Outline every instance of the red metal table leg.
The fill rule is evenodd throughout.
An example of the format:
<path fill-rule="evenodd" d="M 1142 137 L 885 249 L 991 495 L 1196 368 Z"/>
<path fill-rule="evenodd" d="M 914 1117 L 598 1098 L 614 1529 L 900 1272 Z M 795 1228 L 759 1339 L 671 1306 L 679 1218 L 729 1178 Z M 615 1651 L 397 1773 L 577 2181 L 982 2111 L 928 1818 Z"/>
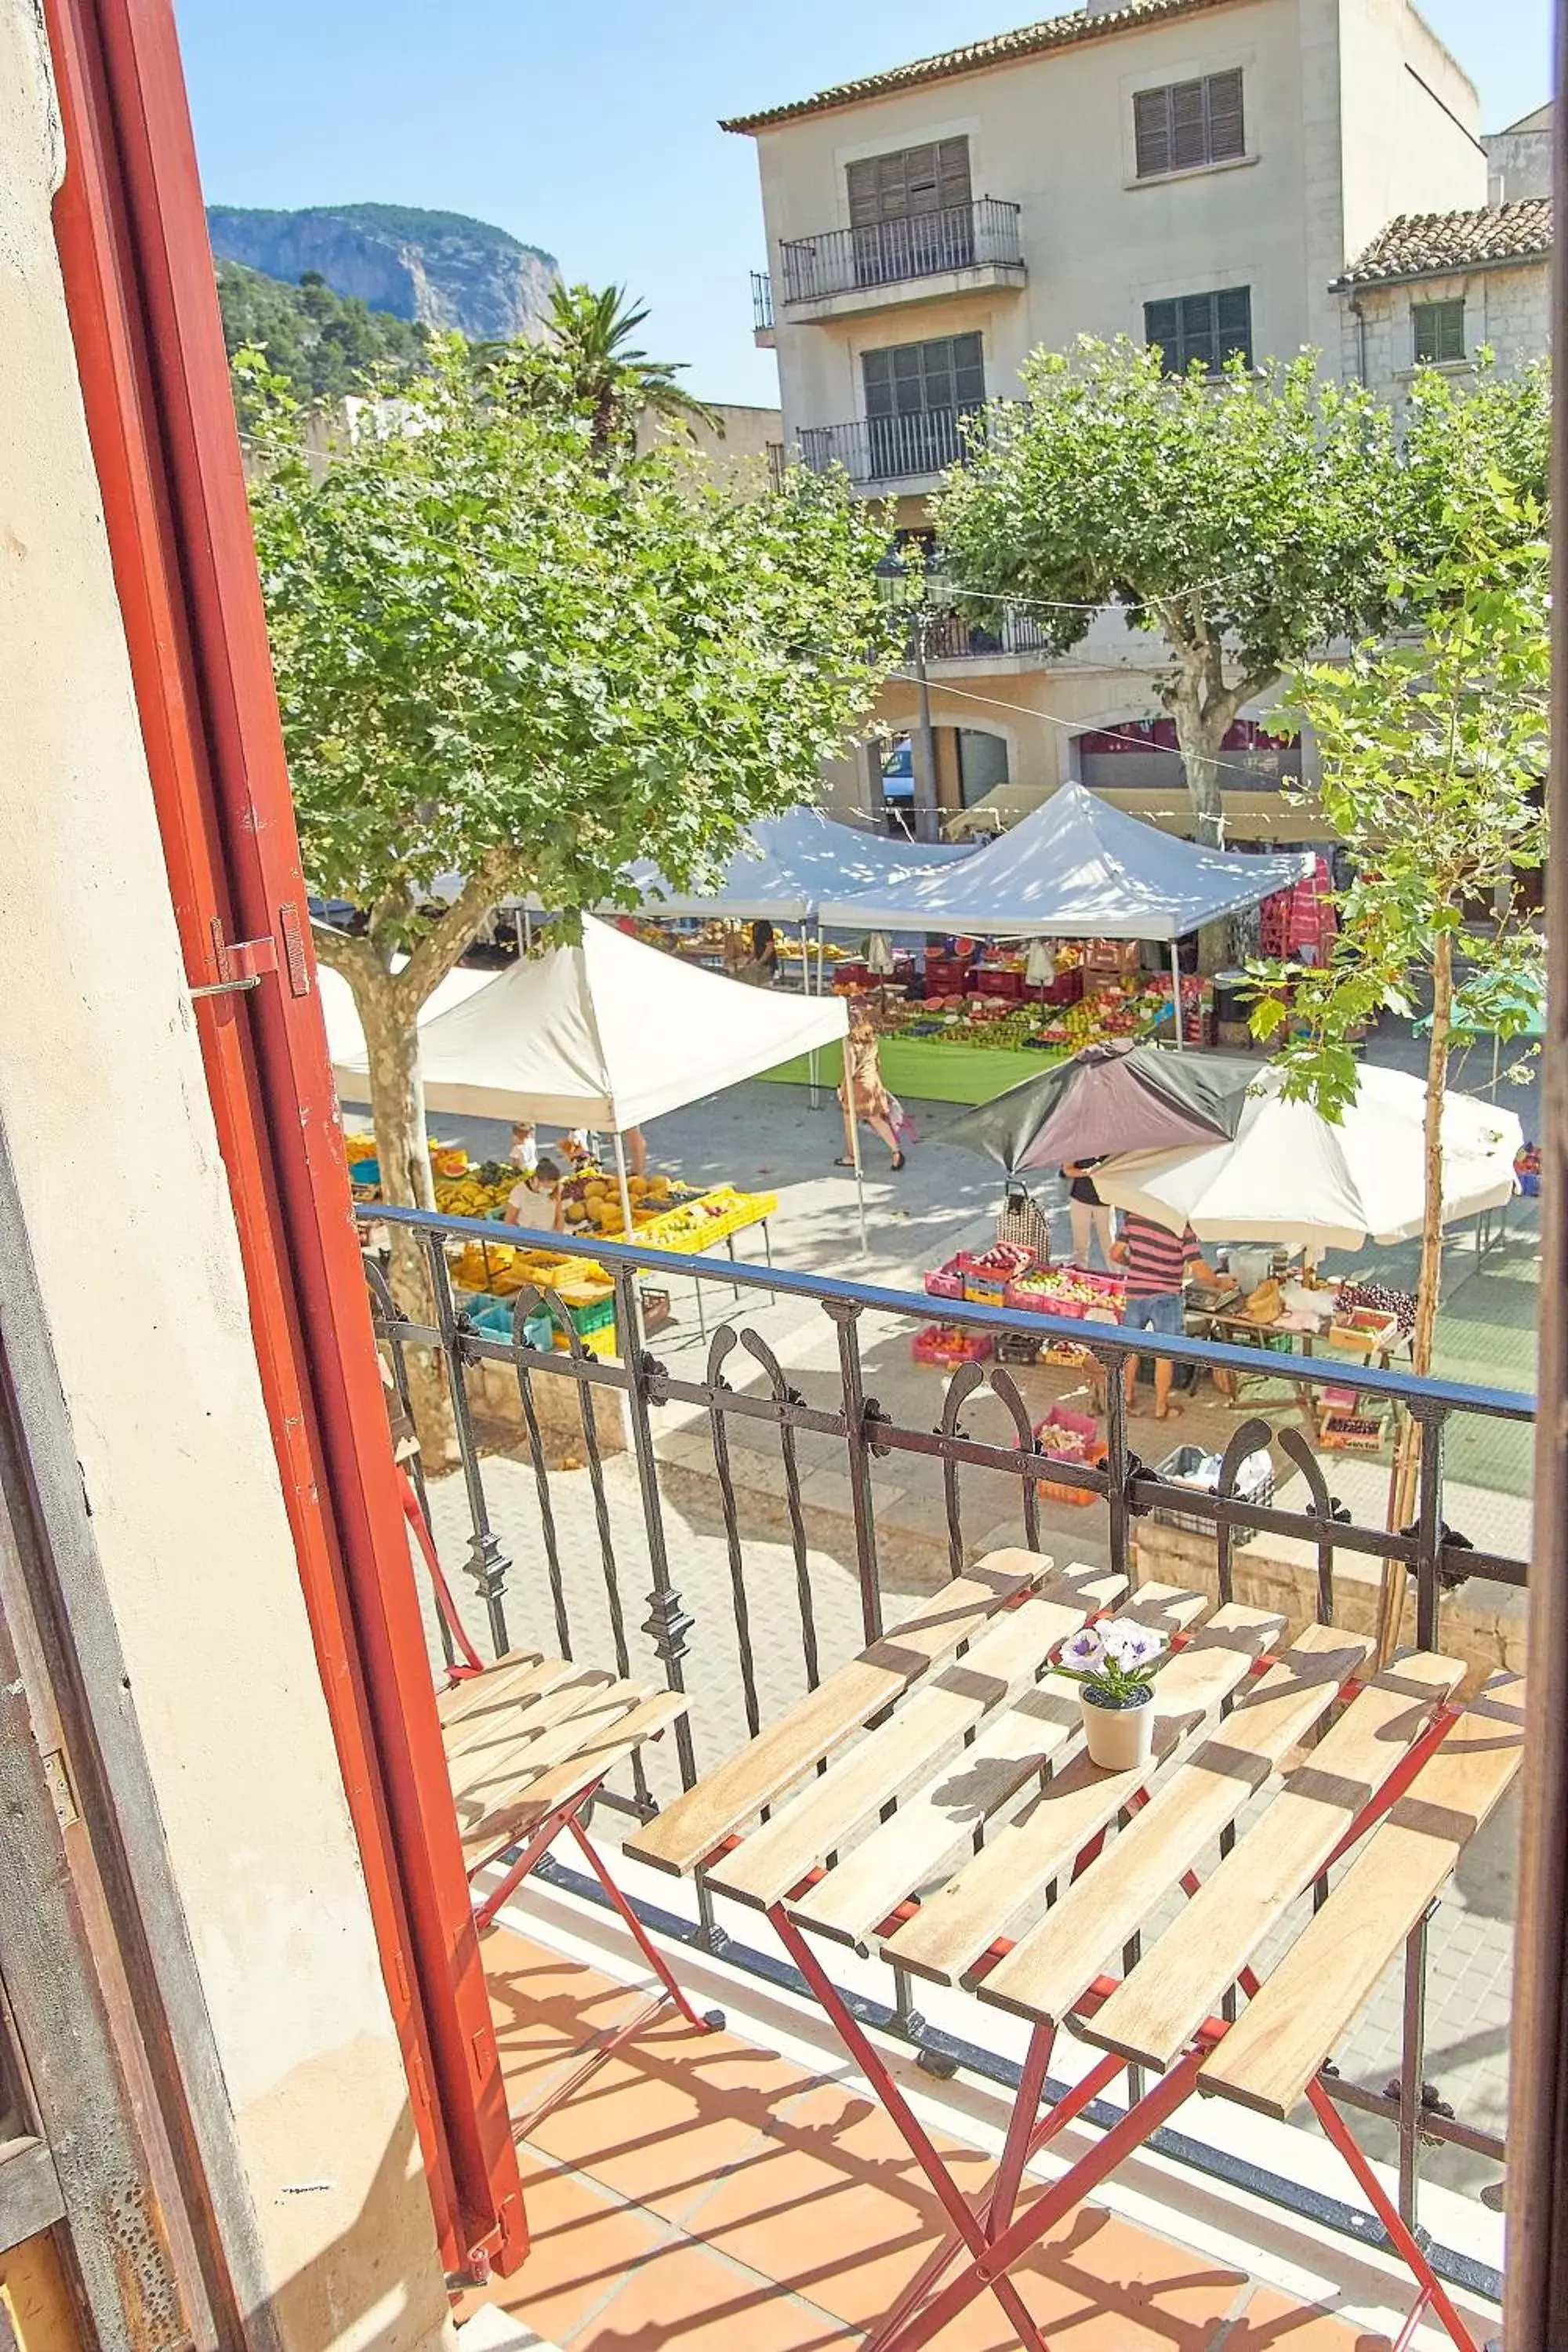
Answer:
<path fill-rule="evenodd" d="M 664 1986 L 668 1998 L 687 2022 L 696 2030 L 707 2032 L 721 2030 L 725 2022 L 722 2011 L 715 2010 L 700 2016 L 691 2006 L 663 1956 L 653 1944 L 630 1903 L 607 1869 L 578 1818 L 578 1809 L 587 1799 L 580 1796 L 568 1811 L 565 1824 L 579 1844 L 606 1895 L 647 1962 Z"/>
<path fill-rule="evenodd" d="M 1037 2198 L 990 2243 L 950 2285 L 931 2300 L 900 2334 L 879 2346 L 879 2352 L 919 2352 L 987 2287 L 996 2292 L 997 2283 L 1036 2242 L 1143 2143 L 1191 2095 L 1200 2066 L 1207 2053 L 1206 2046 L 1181 2061 L 1078 2164 Z"/>
<path fill-rule="evenodd" d="M 1435 2310 L 1458 2352 L 1479 2352 L 1479 2348 L 1430 2264 L 1422 2247 L 1379 2182 L 1372 2166 L 1321 2082 L 1313 2080 L 1306 2093 L 1323 2130 L 1350 2168 L 1394 2246 L 1412 2273 L 1422 2292 L 1423 2303 Z"/>
<path fill-rule="evenodd" d="M 818 1963 L 807 1942 L 777 1904 L 766 1915 L 851 2056 L 910 2147 L 952 2225 L 973 2255 L 984 2252 L 987 2240 L 969 2201 L 960 2190 L 884 2062 Z M 984 2282 L 994 2294 L 1026 2352 L 1049 2352 L 1049 2348 L 1005 2273 L 1005 2266 Z"/>

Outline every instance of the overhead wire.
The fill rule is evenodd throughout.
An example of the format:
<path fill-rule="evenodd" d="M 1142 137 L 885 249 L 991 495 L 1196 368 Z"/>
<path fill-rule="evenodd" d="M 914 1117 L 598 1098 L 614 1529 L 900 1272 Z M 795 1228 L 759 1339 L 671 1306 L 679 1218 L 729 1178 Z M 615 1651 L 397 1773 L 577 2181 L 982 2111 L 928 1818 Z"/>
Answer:
<path fill-rule="evenodd" d="M 1058 728 L 1071 734 L 1092 733 L 1145 752 L 1152 749 L 1147 738 L 1106 728 L 1086 726 L 1081 720 L 1066 719 L 1050 712 L 966 690 L 943 680 L 932 683 L 928 677 L 926 684 L 941 694 Z M 1266 780 L 1260 779 L 1258 771 L 1237 762 L 1216 758 L 1213 763 L 1217 771 L 1247 778 L 1255 789 L 1267 789 Z M 902 683 L 916 685 L 921 682 L 912 671 L 895 670 L 889 675 Z"/>

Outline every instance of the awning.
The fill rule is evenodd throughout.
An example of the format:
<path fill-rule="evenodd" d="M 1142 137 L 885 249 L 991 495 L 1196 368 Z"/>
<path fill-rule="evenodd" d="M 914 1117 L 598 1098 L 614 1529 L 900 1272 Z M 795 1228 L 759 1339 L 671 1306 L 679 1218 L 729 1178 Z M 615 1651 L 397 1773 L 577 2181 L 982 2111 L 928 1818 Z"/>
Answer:
<path fill-rule="evenodd" d="M 426 1105 L 429 1110 L 622 1131 L 845 1036 L 848 1019 L 843 1000 L 771 992 L 702 972 L 590 917 L 580 947 L 559 946 L 487 977 L 463 1001 L 420 1023 L 420 1054 Z M 346 1052 L 332 1050 L 341 1092 L 362 1099 L 368 1064 L 362 1034 Z"/>
<path fill-rule="evenodd" d="M 1244 856 L 1180 840 L 1115 809 L 1079 784 L 1068 784 L 1012 830 L 957 864 L 895 883 L 823 900 L 818 919 L 829 927 L 877 930 L 910 930 L 978 937 L 1091 937 L 1169 942 L 1290 887 L 1314 869 L 1310 852 L 1268 856 Z"/>

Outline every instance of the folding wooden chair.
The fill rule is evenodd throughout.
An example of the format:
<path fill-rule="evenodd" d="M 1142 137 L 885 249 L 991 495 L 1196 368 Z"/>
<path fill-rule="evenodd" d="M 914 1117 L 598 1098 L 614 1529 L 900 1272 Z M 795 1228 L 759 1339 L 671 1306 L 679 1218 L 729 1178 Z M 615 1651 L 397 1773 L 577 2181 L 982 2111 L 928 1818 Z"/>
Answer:
<path fill-rule="evenodd" d="M 521 2133 L 566 2101 L 601 2063 L 671 2005 L 697 2031 L 719 2031 L 726 2021 L 721 2010 L 697 2014 L 599 1853 L 582 1819 L 611 1769 L 630 1759 L 687 1712 L 687 1697 L 523 1647 L 487 1665 L 467 1634 L 440 1562 L 424 1509 L 405 1471 L 400 1470 L 405 1514 L 430 1579 L 437 1608 L 457 1654 L 437 1702 L 469 1885 L 491 1866 L 501 1866 L 500 1882 L 475 1905 L 476 1927 L 482 1933 L 563 1831 L 573 1836 L 608 1901 L 664 1990 L 587 2053 L 582 2065 L 531 2112 Z"/>

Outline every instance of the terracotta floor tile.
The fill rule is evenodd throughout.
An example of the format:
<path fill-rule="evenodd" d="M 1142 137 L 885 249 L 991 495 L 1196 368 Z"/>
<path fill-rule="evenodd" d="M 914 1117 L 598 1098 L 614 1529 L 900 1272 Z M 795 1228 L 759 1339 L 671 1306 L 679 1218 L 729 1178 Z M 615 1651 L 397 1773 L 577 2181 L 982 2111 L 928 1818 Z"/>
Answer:
<path fill-rule="evenodd" d="M 585 2171 L 626 2197 L 677 2219 L 754 2144 L 782 2104 L 809 2087 L 810 2078 L 778 2056 L 748 2046 L 729 2034 L 701 2034 L 677 2018 L 662 2020 L 602 2066 L 568 2102 L 527 2133 L 530 2145 Z"/>
<path fill-rule="evenodd" d="M 1073 2352 L 1159 2346 L 1166 2352 L 1204 2352 L 1247 2283 L 1247 2273 L 1171 2244 L 1090 2204 L 1073 2214 L 1032 2252 L 1023 2270 L 1026 2298 L 1043 2318 L 1053 2318 Z"/>
<path fill-rule="evenodd" d="M 1221 2352 L 1388 2352 L 1389 2337 L 1361 2329 L 1324 2311 L 1309 2307 L 1272 2290 L 1259 2287 L 1248 2301 L 1242 2315 L 1220 2338 Z"/>
<path fill-rule="evenodd" d="M 501 1928 L 487 1934 L 481 1946 L 502 2070 L 513 2115 L 524 2114 L 599 2036 L 634 2011 L 647 1998 L 638 1990 L 563 1958 Z"/>
<path fill-rule="evenodd" d="M 847 2320 L 864 2326 L 883 2314 L 941 2232 L 940 2207 L 894 2127 L 866 2095 L 832 2085 L 798 2099 L 771 2123 L 766 2136 L 688 2220 L 692 2232 Z M 971 2191 L 986 2177 L 986 2159 L 963 2150 L 952 2154 L 960 2186 Z"/>
<path fill-rule="evenodd" d="M 520 2271 L 510 2278 L 495 2280 L 473 2300 L 494 2303 L 517 2315 L 546 2341 L 561 2344 L 659 2242 L 664 2233 L 658 2223 L 611 2200 L 575 2177 L 537 2168 L 525 2156 L 522 2168 L 524 2196 L 531 2238 L 531 2253 Z"/>
<path fill-rule="evenodd" d="M 822 2352 L 854 2346 L 855 2335 L 829 2317 L 805 2309 L 694 2245 L 681 2242 L 651 2257 L 632 2273 L 614 2302 L 563 2341 L 563 2352 Z"/>

